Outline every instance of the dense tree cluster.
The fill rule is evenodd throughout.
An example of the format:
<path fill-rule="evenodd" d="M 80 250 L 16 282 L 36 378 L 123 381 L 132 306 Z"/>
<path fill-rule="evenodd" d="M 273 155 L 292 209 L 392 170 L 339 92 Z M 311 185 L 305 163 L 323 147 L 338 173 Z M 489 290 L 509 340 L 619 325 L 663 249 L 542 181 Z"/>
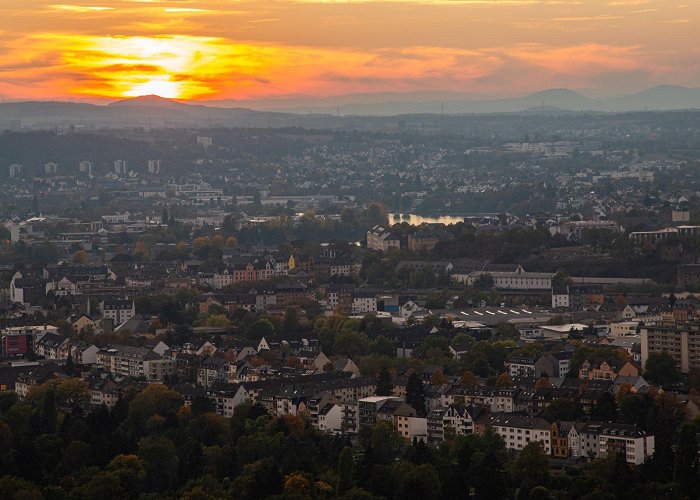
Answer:
<path fill-rule="evenodd" d="M 506 450 L 502 438 L 488 430 L 484 435 L 447 436 L 446 442 L 437 447 L 403 441 L 388 422 L 362 428 L 356 440 L 317 431 L 304 415 L 271 417 L 261 405 L 248 402 L 239 406 L 229 421 L 214 413 L 210 401 L 197 397 L 186 407 L 179 393 L 160 384 L 148 385 L 143 391 L 125 393 L 112 410 L 100 406 L 90 410 L 86 383 L 71 380 L 48 383 L 34 388 L 23 402 L 12 393 L 0 394 L 0 457 L 3 467 L 0 488 L 3 498 L 95 499 L 160 498 L 204 499 L 313 498 L 460 499 L 468 495 L 477 499 L 523 498 L 527 499 L 662 498 L 695 498 L 699 472 L 695 424 L 686 423 L 675 436 L 676 421 L 668 420 L 668 410 L 653 409 L 673 402 L 651 401 L 645 418 L 657 426 L 670 426 L 666 436 L 661 436 L 661 448 L 651 462 L 638 468 L 626 465 L 623 457 L 612 454 L 585 468 L 563 468 L 551 465 L 540 442 L 531 442 L 516 456 Z M 637 397 L 628 393 L 619 406 L 623 418 L 640 416 L 628 398 Z"/>

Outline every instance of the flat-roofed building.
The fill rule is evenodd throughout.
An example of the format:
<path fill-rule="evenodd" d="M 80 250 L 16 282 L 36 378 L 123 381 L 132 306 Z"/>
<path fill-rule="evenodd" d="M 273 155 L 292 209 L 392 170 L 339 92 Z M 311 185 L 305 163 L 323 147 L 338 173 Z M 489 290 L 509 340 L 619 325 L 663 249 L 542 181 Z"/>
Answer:
<path fill-rule="evenodd" d="M 690 322 L 661 323 L 653 325 L 647 325 L 640 327 L 641 343 L 641 362 L 644 367 L 651 353 L 667 352 L 676 361 L 676 367 L 684 373 L 688 373 L 692 368 L 700 368 L 700 321 Z"/>

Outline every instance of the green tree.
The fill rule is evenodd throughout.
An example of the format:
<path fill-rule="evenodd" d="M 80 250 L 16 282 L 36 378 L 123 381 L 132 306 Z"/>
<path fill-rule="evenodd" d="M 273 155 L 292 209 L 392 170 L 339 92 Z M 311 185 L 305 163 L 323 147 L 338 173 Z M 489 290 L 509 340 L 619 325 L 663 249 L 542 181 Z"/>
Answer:
<path fill-rule="evenodd" d="M 282 493 L 283 489 L 283 479 L 277 466 L 272 457 L 266 457 L 258 461 L 248 464 L 244 467 L 243 471 L 233 482 L 231 486 L 232 491 L 236 492 L 236 497 L 245 500 L 255 500 Z"/>
<path fill-rule="evenodd" d="M 273 324 L 269 319 L 265 318 L 260 318 L 251 326 L 248 332 L 248 337 L 252 339 L 258 340 L 264 337 L 269 338 L 275 335 L 275 328 Z"/>
<path fill-rule="evenodd" d="M 609 392 L 605 391 L 599 397 L 591 411 L 591 418 L 601 421 L 607 422 L 616 420 L 617 412 L 617 404 L 613 395 Z"/>
<path fill-rule="evenodd" d="M 399 479 L 398 498 L 409 500 L 436 499 L 441 497 L 441 483 L 437 472 L 434 466 L 430 464 L 424 464 L 417 466 L 410 464 L 403 464 L 399 463 L 395 467 L 398 471 Z"/>
<path fill-rule="evenodd" d="M 291 334 L 295 333 L 299 330 L 300 326 L 297 309 L 290 307 L 286 311 L 283 323 L 283 331 L 287 334 Z"/>
<path fill-rule="evenodd" d="M 388 225 L 388 213 L 386 207 L 382 203 L 374 201 L 368 204 L 366 212 L 366 223 L 368 227 L 372 227 L 375 225 L 381 225 L 385 227 Z"/>
<path fill-rule="evenodd" d="M 348 491 L 354 486 L 354 476 L 353 478 L 354 471 L 352 449 L 347 446 L 341 450 L 338 460 L 338 474 L 339 478 L 338 485 L 338 492 L 341 493 Z"/>
<path fill-rule="evenodd" d="M 176 418 L 177 413 L 184 403 L 181 395 L 175 391 L 161 384 L 150 384 L 141 392 L 136 395 L 129 404 L 127 424 L 137 435 L 145 432 L 148 423 L 155 418 L 164 421 L 166 425 L 174 426 L 177 423 Z"/>
<path fill-rule="evenodd" d="M 128 492 L 123 488 L 119 478 L 112 474 L 105 472 L 101 472 L 91 477 L 87 483 L 72 490 L 70 496 L 71 500 L 91 500 L 95 499 L 114 500 L 126 500 L 131 497 Z"/>
<path fill-rule="evenodd" d="M 406 387 L 406 403 L 408 404 L 416 410 L 418 416 L 424 416 L 426 412 L 425 403 L 425 389 L 424 384 L 419 375 L 415 372 L 413 372 L 408 379 Z"/>
<path fill-rule="evenodd" d="M 452 348 L 459 352 L 466 351 L 474 344 L 475 340 L 473 336 L 463 332 L 459 332 L 451 341 L 450 344 Z"/>
<path fill-rule="evenodd" d="M 569 421 L 577 420 L 582 415 L 582 409 L 579 403 L 574 400 L 565 398 L 553 400 L 543 412 L 542 416 L 547 420 L 551 422 L 562 420 Z"/>
<path fill-rule="evenodd" d="M 650 353 L 644 367 L 644 377 L 651 382 L 661 385 L 671 384 L 680 380 L 680 374 L 676 366 L 675 360 L 667 351 L 655 353 Z"/>
<path fill-rule="evenodd" d="M 343 355 L 350 357 L 354 357 L 365 354 L 369 351 L 369 340 L 366 334 L 356 331 L 345 331 L 345 330 L 336 336 L 333 346 L 333 353 Z"/>
<path fill-rule="evenodd" d="M 161 492 L 166 490 L 173 486 L 177 481 L 179 460 L 177 450 L 174 444 L 171 440 L 161 436 L 152 436 L 142 439 L 139 443 L 139 448 L 138 455 L 146 464 L 147 479 L 146 483 L 147 489 L 153 492 Z"/>
<path fill-rule="evenodd" d="M 376 388 L 376 396 L 389 396 L 394 388 L 391 375 L 386 367 L 382 367 L 379 373 Z"/>
<path fill-rule="evenodd" d="M 689 498 L 696 498 L 697 484 L 699 479 L 698 472 L 698 447 L 696 439 L 697 429 L 695 425 L 690 422 L 686 422 L 681 427 L 678 433 L 674 455 L 674 464 L 673 479 L 678 485 L 680 492 Z"/>
<path fill-rule="evenodd" d="M 369 349 L 371 353 L 380 356 L 384 356 L 392 358 L 396 357 L 396 347 L 395 342 L 391 341 L 382 335 L 378 335 L 374 340 L 370 342 Z"/>
<path fill-rule="evenodd" d="M 531 441 L 525 445 L 518 455 L 513 464 L 513 476 L 515 480 L 519 482 L 521 489 L 529 490 L 535 486 L 540 486 L 545 484 L 549 475 L 549 462 L 544 450 L 544 444 L 540 441 Z"/>

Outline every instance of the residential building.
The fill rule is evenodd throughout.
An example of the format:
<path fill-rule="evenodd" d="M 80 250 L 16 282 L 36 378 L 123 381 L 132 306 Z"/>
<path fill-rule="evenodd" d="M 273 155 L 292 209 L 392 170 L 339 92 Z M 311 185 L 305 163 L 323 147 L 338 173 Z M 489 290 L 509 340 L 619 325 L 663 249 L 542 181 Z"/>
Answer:
<path fill-rule="evenodd" d="M 69 339 L 60 335 L 53 333 L 46 333 L 34 342 L 33 349 L 36 354 L 46 359 L 50 359 L 63 360 L 68 358 L 70 343 Z"/>
<path fill-rule="evenodd" d="M 531 417 L 508 414 L 497 414 L 491 418 L 489 424 L 492 429 L 504 439 L 506 448 L 513 450 L 521 450 L 528 443 L 532 441 L 539 441 L 543 443 L 544 450 L 547 455 L 551 454 L 551 425 L 545 420 L 538 417 Z"/>
<path fill-rule="evenodd" d="M 391 248 L 397 250 L 401 248 L 401 239 L 380 225 L 376 225 L 367 232 L 367 248 L 374 250 L 385 252 L 389 251 Z"/>
<path fill-rule="evenodd" d="M 174 375 L 176 371 L 176 359 L 169 357 L 164 357 L 151 350 L 146 348 L 126 346 L 115 346 L 103 349 L 96 354 L 96 363 L 114 375 L 126 377 L 141 378 L 150 381 L 163 381 L 166 377 Z"/>
<path fill-rule="evenodd" d="M 683 373 L 687 373 L 694 368 L 700 368 L 700 321 L 664 323 L 653 325 L 647 325 L 640 327 L 641 343 L 641 362 L 644 367 L 651 353 L 667 352 L 674 360 L 678 369 Z"/>
<path fill-rule="evenodd" d="M 579 378 L 589 380 L 607 380 L 612 381 L 618 376 L 626 376 L 637 377 L 639 374 L 637 368 L 629 362 L 625 362 L 612 358 L 610 359 L 600 359 L 586 360 L 583 362 L 579 371 Z"/>
<path fill-rule="evenodd" d="M 512 356 L 507 359 L 505 365 L 510 377 L 536 377 L 536 364 L 537 358 L 526 356 Z"/>
<path fill-rule="evenodd" d="M 428 251 L 433 250 L 438 243 L 443 240 L 452 238 L 452 234 L 442 231 L 444 232 L 416 232 L 408 235 L 407 242 L 409 250 L 413 252 Z"/>
<path fill-rule="evenodd" d="M 133 300 L 127 299 L 110 298 L 103 300 L 100 304 L 100 311 L 101 309 L 103 319 L 111 319 L 116 326 L 124 323 L 135 316 L 135 305 Z"/>

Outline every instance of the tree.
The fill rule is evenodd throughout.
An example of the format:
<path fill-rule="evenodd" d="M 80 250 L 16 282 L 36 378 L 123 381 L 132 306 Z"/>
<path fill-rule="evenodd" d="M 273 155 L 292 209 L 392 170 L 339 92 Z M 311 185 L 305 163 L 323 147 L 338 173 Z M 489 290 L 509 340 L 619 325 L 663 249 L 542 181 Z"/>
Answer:
<path fill-rule="evenodd" d="M 289 306 L 286 311 L 283 323 L 283 331 L 287 334 L 291 334 L 295 333 L 299 330 L 300 326 L 297 309 Z"/>
<path fill-rule="evenodd" d="M 475 340 L 473 336 L 463 332 L 459 332 L 451 341 L 450 344 L 453 349 L 458 352 L 466 351 L 474 344 Z"/>
<path fill-rule="evenodd" d="M 495 451 L 488 451 L 475 453 L 473 457 L 473 464 L 470 469 L 471 481 L 474 487 L 475 498 L 478 500 L 487 500 L 507 498 L 507 477 L 503 461 Z"/>
<path fill-rule="evenodd" d="M 149 421 L 156 417 L 165 421 L 165 425 L 175 425 L 177 413 L 183 404 L 182 396 L 177 392 L 161 384 L 150 384 L 141 392 L 136 395 L 129 404 L 127 424 L 138 434 L 144 432 Z"/>
<path fill-rule="evenodd" d="M 551 422 L 562 420 L 571 421 L 578 419 L 582 413 L 580 405 L 575 400 L 566 398 L 553 400 L 543 412 L 542 417 Z"/>
<path fill-rule="evenodd" d="M 392 358 L 396 356 L 396 343 L 388 339 L 382 335 L 378 335 L 374 340 L 370 342 L 369 348 L 371 353 L 380 356 L 384 356 Z"/>
<path fill-rule="evenodd" d="M 424 384 L 420 377 L 417 373 L 413 372 L 408 379 L 406 387 L 406 403 L 408 404 L 416 410 L 418 416 L 424 416 L 426 412 L 425 405 L 425 391 Z"/>
<path fill-rule="evenodd" d="M 119 479 L 121 485 L 128 493 L 131 498 L 137 497 L 142 489 L 146 479 L 146 465 L 143 460 L 136 455 L 125 455 L 121 454 L 114 457 L 107 466 L 107 471 Z"/>
<path fill-rule="evenodd" d="M 353 357 L 366 354 L 369 349 L 369 339 L 365 333 L 354 331 L 345 331 L 337 335 L 333 345 L 333 353 Z"/>
<path fill-rule="evenodd" d="M 382 367 L 379 373 L 376 388 L 376 396 L 389 396 L 394 388 L 391 376 L 389 372 L 386 367 Z"/>
<path fill-rule="evenodd" d="M 686 422 L 680 428 L 677 439 L 674 460 L 674 470 L 673 472 L 674 480 L 678 485 L 681 493 L 689 498 L 696 498 L 695 492 L 697 488 L 699 467 L 698 460 L 698 447 L 696 439 L 697 429 L 695 425 L 691 422 Z"/>
<path fill-rule="evenodd" d="M 283 479 L 272 457 L 269 456 L 255 462 L 245 465 L 242 473 L 233 482 L 230 489 L 236 493 L 236 497 L 245 500 L 255 500 L 282 493 L 283 489 Z"/>
<path fill-rule="evenodd" d="M 496 384 L 495 384 L 497 388 L 502 388 L 513 387 L 515 384 L 511 378 L 508 374 L 504 372 L 500 375 L 496 381 Z"/>
<path fill-rule="evenodd" d="M 552 385 L 546 377 L 540 377 L 535 383 L 534 388 L 537 389 L 551 389 Z"/>
<path fill-rule="evenodd" d="M 177 479 L 179 460 L 177 450 L 174 444 L 171 440 L 161 436 L 151 436 L 140 440 L 138 456 L 143 459 L 146 465 L 148 489 L 153 492 L 160 492 L 169 488 L 174 485 Z"/>
<path fill-rule="evenodd" d="M 275 334 L 275 328 L 273 324 L 269 319 L 265 318 L 260 318 L 251 326 L 248 332 L 248 337 L 252 339 L 258 340 L 264 337 L 269 338 Z"/>
<path fill-rule="evenodd" d="M 617 410 L 617 405 L 614 397 L 610 392 L 606 391 L 601 394 L 591 412 L 591 418 L 597 420 L 605 422 L 616 420 Z"/>
<path fill-rule="evenodd" d="M 512 339 L 519 339 L 519 333 L 517 329 L 512 323 L 502 322 L 497 325 L 497 334 L 501 337 Z"/>
<path fill-rule="evenodd" d="M 399 471 L 399 479 L 398 498 L 409 500 L 435 499 L 440 498 L 441 488 L 440 480 L 434 466 L 430 464 L 424 464 L 417 466 L 410 464 L 400 464 L 394 467 Z"/>
<path fill-rule="evenodd" d="M 651 382 L 661 385 L 671 384 L 680 380 L 680 374 L 676 366 L 674 358 L 666 351 L 650 353 L 644 368 L 644 377 Z"/>
<path fill-rule="evenodd" d="M 300 474 L 291 474 L 285 477 L 284 487 L 285 495 L 301 496 L 305 494 L 308 490 L 310 485 L 308 479 L 304 475 Z"/>
<path fill-rule="evenodd" d="M 233 236 L 229 236 L 226 240 L 226 248 L 230 250 L 234 250 L 237 246 L 238 244 L 237 239 Z"/>
<path fill-rule="evenodd" d="M 430 383 L 432 385 L 442 385 L 447 383 L 448 381 L 441 368 L 436 368 L 433 372 L 431 376 Z"/>
<path fill-rule="evenodd" d="M 222 236 L 218 234 L 216 235 L 215 235 L 209 240 L 209 244 L 213 247 L 217 249 L 222 249 L 224 246 L 224 240 Z"/>
<path fill-rule="evenodd" d="M 547 479 L 549 474 L 549 462 L 544 450 L 544 444 L 540 441 L 531 441 L 523 447 L 513 464 L 513 475 L 516 480 L 520 482 L 522 488 L 530 489 L 535 486 L 544 484 Z"/>
<path fill-rule="evenodd" d="M 368 204 L 366 212 L 366 222 L 367 226 L 372 227 L 378 225 L 386 226 L 388 222 L 388 213 L 386 207 L 382 203 L 374 201 Z"/>
<path fill-rule="evenodd" d="M 460 384 L 467 385 L 478 385 L 478 381 L 476 377 L 473 372 L 469 371 L 465 371 L 460 379 Z"/>
<path fill-rule="evenodd" d="M 31 482 L 20 478 L 8 475 L 0 476 L 0 490 L 4 498 L 22 499 L 31 500 L 39 500 L 44 498 L 39 487 Z"/>
<path fill-rule="evenodd" d="M 374 464 L 389 464 L 394 458 L 398 450 L 402 443 L 400 438 L 394 426 L 387 421 L 381 421 L 374 425 L 370 431 L 370 455 Z"/>
<path fill-rule="evenodd" d="M 340 453 L 338 460 L 338 474 L 339 478 L 337 491 L 340 493 L 350 490 L 354 484 L 354 477 L 353 479 L 354 470 L 352 448 L 345 446 Z"/>
<path fill-rule="evenodd" d="M 474 288 L 481 290 L 490 290 L 494 288 L 495 283 L 493 277 L 488 273 L 482 274 L 478 276 L 474 282 Z"/>
<path fill-rule="evenodd" d="M 203 236 L 198 236 L 200 237 L 195 238 L 193 242 L 194 249 L 197 251 L 201 250 L 203 248 L 208 245 L 208 238 L 207 238 Z"/>
<path fill-rule="evenodd" d="M 89 500 L 98 498 L 108 500 L 118 500 L 122 499 L 126 500 L 129 496 L 128 492 L 124 489 L 118 477 L 112 474 L 106 472 L 102 472 L 91 477 L 87 483 L 76 488 L 71 491 L 70 498 L 77 500 Z"/>
<path fill-rule="evenodd" d="M 88 256 L 87 252 L 84 251 L 86 250 L 78 250 L 73 254 L 71 259 L 73 263 L 78 264 L 85 264 L 88 260 Z"/>
<path fill-rule="evenodd" d="M 134 244 L 133 253 L 134 257 L 138 260 L 143 260 L 148 258 L 149 254 L 149 250 L 144 241 L 139 240 Z"/>

